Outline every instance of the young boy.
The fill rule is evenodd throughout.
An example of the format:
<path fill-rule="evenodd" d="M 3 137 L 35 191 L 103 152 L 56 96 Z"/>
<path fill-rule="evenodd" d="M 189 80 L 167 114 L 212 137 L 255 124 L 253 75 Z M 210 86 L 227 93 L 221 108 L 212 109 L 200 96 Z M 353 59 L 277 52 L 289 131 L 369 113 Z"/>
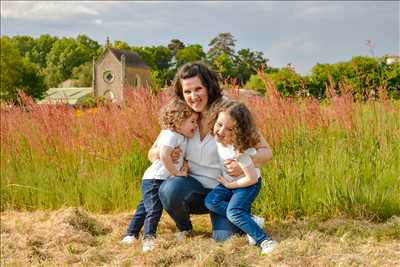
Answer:
<path fill-rule="evenodd" d="M 123 244 L 132 244 L 134 240 L 138 239 L 140 230 L 144 225 L 144 233 L 143 252 L 153 250 L 157 227 L 161 217 L 163 208 L 158 193 L 160 186 L 168 177 L 177 176 L 187 176 L 188 172 L 188 166 L 186 161 L 184 164 L 184 156 L 182 155 L 176 164 L 172 161 L 171 154 L 172 150 L 178 147 L 185 153 L 187 143 L 187 139 L 193 136 L 198 126 L 197 122 L 198 116 L 184 101 L 174 98 L 163 108 L 160 118 L 160 122 L 162 130 L 156 141 L 156 145 L 160 148 L 159 160 L 154 161 L 150 167 L 145 172 L 143 176 L 141 189 L 143 198 L 139 203 L 135 213 L 132 218 L 128 228 L 127 233 L 121 242 Z"/>

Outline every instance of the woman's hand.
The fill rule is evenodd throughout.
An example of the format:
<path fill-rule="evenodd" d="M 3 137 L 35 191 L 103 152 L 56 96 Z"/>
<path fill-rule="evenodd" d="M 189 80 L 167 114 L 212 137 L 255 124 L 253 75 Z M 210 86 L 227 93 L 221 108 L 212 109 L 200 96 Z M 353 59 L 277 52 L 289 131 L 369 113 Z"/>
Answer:
<path fill-rule="evenodd" d="M 228 174 L 229 175 L 233 177 L 238 177 L 244 174 L 242 170 L 238 164 L 236 160 L 225 160 L 224 162 L 225 170 Z"/>
<path fill-rule="evenodd" d="M 149 150 L 148 155 L 148 157 L 151 162 L 153 162 L 160 159 L 160 150 L 158 146 L 154 146 Z M 180 157 L 182 153 L 182 151 L 179 146 L 178 148 L 173 149 L 171 153 L 171 158 L 174 163 L 178 163 Z"/>
<path fill-rule="evenodd" d="M 183 174 L 186 174 L 181 176 L 187 176 L 189 172 L 189 165 L 187 160 L 184 160 L 184 161 L 181 171 Z"/>
<path fill-rule="evenodd" d="M 171 157 L 174 163 L 178 163 L 180 157 L 182 153 L 182 151 L 180 147 L 176 147 L 178 148 L 174 148 L 171 153 Z"/>
<path fill-rule="evenodd" d="M 227 181 L 223 176 L 218 176 L 217 179 L 218 183 L 219 182 L 227 188 L 230 189 L 231 187 L 231 182 Z"/>

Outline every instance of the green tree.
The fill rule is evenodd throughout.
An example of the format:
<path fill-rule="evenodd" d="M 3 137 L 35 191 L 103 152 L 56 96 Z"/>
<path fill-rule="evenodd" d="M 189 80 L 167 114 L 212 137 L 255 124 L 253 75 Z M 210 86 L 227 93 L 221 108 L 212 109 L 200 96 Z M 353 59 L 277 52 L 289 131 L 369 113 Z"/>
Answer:
<path fill-rule="evenodd" d="M 1 37 L 1 61 L 0 65 L 1 75 L 1 83 L 0 99 L 7 101 L 17 101 L 17 91 L 20 90 L 24 92 L 28 95 L 34 98 L 39 99 L 43 97 L 44 93 L 47 89 L 44 79 L 36 65 L 31 63 L 28 58 L 23 58 L 19 52 L 15 44 L 7 37 Z"/>
<path fill-rule="evenodd" d="M 357 96 L 364 97 L 373 92 L 377 94 L 376 90 L 380 84 L 381 80 L 380 79 L 380 71 L 377 60 L 371 57 L 360 56 L 356 57 L 353 57 L 349 64 L 353 73 L 351 78 L 349 80 L 351 86 L 353 90 L 353 94 Z"/>
<path fill-rule="evenodd" d="M 386 63 L 387 57 L 383 57 L 382 61 L 382 81 L 383 79 L 382 84 L 386 85 L 389 97 L 396 99 L 400 99 L 400 62 L 399 62 L 392 64 L 388 64 Z"/>
<path fill-rule="evenodd" d="M 320 99 L 325 97 L 326 87 L 329 84 L 334 87 L 335 90 L 338 90 L 337 83 L 339 82 L 338 77 L 337 71 L 332 65 L 328 64 L 317 64 L 313 66 L 309 80 L 308 90 L 310 94 Z M 330 78 L 335 84 L 336 85 L 330 84 Z M 346 65 L 342 65 L 342 69 L 344 69 Z"/>
<path fill-rule="evenodd" d="M 86 62 L 91 61 L 94 55 L 98 52 L 91 49 L 92 44 L 87 46 L 87 43 L 81 41 L 77 41 L 72 38 L 63 38 L 58 40 L 54 43 L 53 47 L 47 57 L 47 66 L 45 70 L 47 82 L 50 87 L 55 87 L 61 82 L 67 79 L 71 76 L 73 68 L 77 67 Z"/>
<path fill-rule="evenodd" d="M 113 48 L 125 50 L 129 50 L 131 49 L 128 43 L 123 41 L 117 40 L 115 40 L 113 45 L 112 46 Z"/>
<path fill-rule="evenodd" d="M 24 57 L 29 57 L 29 53 L 32 51 L 35 46 L 35 40 L 33 37 L 29 36 L 21 36 L 17 35 L 19 36 L 14 36 L 12 39 L 12 41 L 18 50 L 21 56 Z"/>
<path fill-rule="evenodd" d="M 236 76 L 238 79 L 238 83 L 242 84 L 246 83 L 249 79 L 251 75 L 256 74 L 258 70 L 266 68 L 267 62 L 268 60 L 264 58 L 262 52 L 254 51 L 250 51 L 250 49 L 240 49 L 237 53 L 234 60 L 236 71 Z"/>
<path fill-rule="evenodd" d="M 204 60 L 206 56 L 205 52 L 203 50 L 202 46 L 198 44 L 193 44 L 179 50 L 176 54 L 176 67 L 178 68 L 185 64 L 189 62 L 200 60 Z"/>
<path fill-rule="evenodd" d="M 22 68 L 22 77 L 21 84 L 17 88 L 21 90 L 26 94 L 30 96 L 35 99 L 41 99 L 44 97 L 45 93 L 48 89 L 48 87 L 45 80 L 45 76 L 41 72 L 36 64 L 30 62 L 28 58 L 24 58 Z"/>
<path fill-rule="evenodd" d="M 232 57 L 226 54 L 221 54 L 215 58 L 214 61 L 214 67 L 217 72 L 222 80 L 232 79 L 236 77 L 235 66 Z"/>
<path fill-rule="evenodd" d="M 76 39 L 77 42 L 81 49 L 85 51 L 83 52 L 88 55 L 88 56 L 92 58 L 99 55 L 101 51 L 100 49 L 101 47 L 98 42 L 92 39 L 85 35 L 78 35 Z"/>
<path fill-rule="evenodd" d="M 305 89 L 305 84 L 303 78 L 291 68 L 290 67 L 286 67 L 281 69 L 277 72 L 276 73 L 270 74 L 270 76 L 274 83 L 277 89 L 282 95 L 287 96 L 295 96 Z"/>
<path fill-rule="evenodd" d="M 179 50 L 180 50 L 186 47 L 185 46 L 183 42 L 182 42 L 178 39 L 172 39 L 168 45 L 167 46 L 168 48 L 171 52 L 174 57 L 175 57 Z"/>
<path fill-rule="evenodd" d="M 208 59 L 209 57 L 210 62 L 214 63 L 214 59 L 223 54 L 225 54 L 231 57 L 233 57 L 234 53 L 235 43 L 236 41 L 231 33 L 227 32 L 223 33 L 220 33 L 214 38 L 209 42 L 209 47 L 210 47 L 207 53 Z"/>
<path fill-rule="evenodd" d="M 1 91 L 0 96 L 2 100 L 12 100 L 16 98 L 16 92 L 17 86 L 21 83 L 22 79 L 22 67 L 23 61 L 18 49 L 14 42 L 13 42 L 7 37 L 1 37 L 1 69 L 0 67 L 1 74 Z"/>
<path fill-rule="evenodd" d="M 89 87 L 92 85 L 93 71 L 93 62 L 91 61 L 89 61 L 85 63 L 80 65 L 80 66 L 73 68 L 71 78 L 78 80 L 78 86 L 83 87 Z"/>
<path fill-rule="evenodd" d="M 154 46 L 152 47 L 134 47 L 130 48 L 135 52 L 138 53 L 144 62 L 151 67 L 152 71 L 152 82 L 153 86 L 157 85 L 158 86 L 163 87 L 168 84 L 173 78 L 174 73 L 171 69 L 172 65 L 172 53 L 167 47 L 163 46 Z"/>
<path fill-rule="evenodd" d="M 31 51 L 28 52 L 28 56 L 31 62 L 36 64 L 38 65 L 40 69 L 45 69 L 47 65 L 47 63 L 46 59 L 54 44 L 58 39 L 57 37 L 52 36 L 48 34 L 44 34 L 39 37 L 39 38 L 35 40 L 35 44 Z"/>

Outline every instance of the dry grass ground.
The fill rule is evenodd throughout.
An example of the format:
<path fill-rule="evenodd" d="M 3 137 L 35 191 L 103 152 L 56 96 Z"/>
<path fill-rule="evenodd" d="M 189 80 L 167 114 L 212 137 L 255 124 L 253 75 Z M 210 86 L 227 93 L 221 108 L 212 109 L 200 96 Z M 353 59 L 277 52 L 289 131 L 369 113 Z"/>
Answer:
<path fill-rule="evenodd" d="M 81 209 L 69 208 L 56 211 L 42 211 L 28 212 L 6 211 L 1 213 L 1 266 L 24 266 L 28 265 L 57 266 L 73 265 L 96 266 L 102 265 L 113 266 L 400 266 L 400 218 L 396 217 L 382 224 L 376 224 L 365 221 L 358 221 L 340 218 L 323 221 L 310 219 L 267 223 L 266 228 L 281 244 L 270 256 L 261 256 L 258 247 L 248 246 L 245 237 L 235 237 L 223 243 L 217 243 L 210 239 L 210 225 L 208 216 L 193 216 L 195 236 L 182 241 L 176 241 L 174 237 L 175 227 L 169 216 L 164 213 L 160 227 L 157 249 L 144 255 L 141 251 L 141 240 L 128 247 L 119 244 L 129 222 L 131 214 L 126 213 L 103 215 L 89 213 Z"/>

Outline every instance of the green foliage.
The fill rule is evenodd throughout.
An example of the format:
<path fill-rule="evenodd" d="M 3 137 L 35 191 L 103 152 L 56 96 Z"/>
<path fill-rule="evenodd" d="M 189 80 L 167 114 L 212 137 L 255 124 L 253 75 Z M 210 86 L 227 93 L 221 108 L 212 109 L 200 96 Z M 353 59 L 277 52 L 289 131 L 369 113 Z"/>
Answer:
<path fill-rule="evenodd" d="M 326 85 L 328 84 L 340 94 L 339 88 L 341 84 L 345 83 L 351 87 L 353 95 L 360 100 L 369 97 L 379 96 L 378 88 L 385 85 L 389 95 L 394 98 L 400 95 L 400 69 L 399 64 L 387 65 L 386 61 L 387 57 L 376 58 L 361 56 L 357 56 L 346 62 L 340 62 L 333 64 L 318 64 L 313 67 L 310 77 L 309 92 L 313 95 L 319 98 L 323 98 L 325 95 Z"/>
<path fill-rule="evenodd" d="M 94 95 L 90 95 L 90 94 L 80 98 L 75 105 L 84 108 L 92 108 L 96 107 L 100 105 L 104 105 L 107 101 L 107 100 L 104 96 L 96 97 Z"/>
<path fill-rule="evenodd" d="M 383 82 L 381 82 L 387 86 L 388 96 L 393 99 L 400 99 L 400 63 L 395 64 L 391 65 L 384 64 L 383 69 L 383 73 L 382 78 Z"/>
<path fill-rule="evenodd" d="M 223 32 L 225 33 L 220 33 L 214 38 L 209 42 L 209 47 L 210 47 L 207 53 L 207 55 L 210 61 L 213 62 L 215 58 L 223 54 L 226 54 L 233 57 L 234 53 L 235 43 L 236 41 L 231 33 L 227 32 Z"/>
<path fill-rule="evenodd" d="M 31 61 L 32 62 L 38 65 L 41 70 L 47 67 L 47 56 L 50 52 L 54 44 L 58 39 L 57 37 L 51 36 L 47 34 L 43 34 L 45 35 L 42 35 L 35 41 L 35 45 L 32 50 L 28 53 L 28 57 Z"/>
<path fill-rule="evenodd" d="M 17 99 L 18 90 L 19 90 L 36 99 L 42 98 L 47 87 L 44 81 L 44 77 L 40 72 L 37 66 L 30 62 L 28 58 L 23 58 L 20 54 L 15 44 L 7 37 L 1 37 L 1 84 L 0 99 L 6 101 L 16 101 Z"/>
<path fill-rule="evenodd" d="M 164 46 L 154 46 L 152 47 L 133 47 L 131 48 L 134 52 L 138 53 L 144 62 L 151 67 L 152 71 L 152 78 L 151 76 L 153 86 L 163 87 L 169 84 L 172 80 L 175 73 L 171 70 L 172 65 L 172 61 L 173 55 L 170 49 Z"/>
<path fill-rule="evenodd" d="M 201 45 L 196 44 L 194 45 L 189 45 L 186 47 L 179 49 L 177 53 L 176 54 L 176 68 L 178 68 L 185 64 L 189 62 L 201 60 L 205 60 L 206 55 Z"/>
<path fill-rule="evenodd" d="M 176 55 L 178 52 L 180 50 L 184 48 L 185 48 L 185 46 L 183 42 L 182 42 L 178 39 L 172 39 L 168 45 L 167 46 L 168 48 L 171 52 L 173 56 L 177 56 Z"/>
<path fill-rule="evenodd" d="M 72 71 L 75 67 L 77 67 L 86 62 L 91 61 L 94 56 L 96 56 L 99 49 L 99 45 L 94 41 L 84 35 L 79 35 L 76 40 L 72 38 L 64 38 L 57 40 L 54 44 L 52 49 L 47 57 L 47 66 L 45 70 L 48 85 L 51 87 L 56 87 L 58 84 L 71 77 Z"/>
<path fill-rule="evenodd" d="M 14 36 L 11 40 L 18 50 L 21 56 L 26 57 L 24 56 L 28 56 L 35 46 L 35 40 L 33 37 L 29 36 L 22 36 L 16 35 L 18 36 Z"/>
<path fill-rule="evenodd" d="M 219 34 L 209 42 L 209 48 L 207 56 L 200 44 L 186 45 L 178 39 L 172 39 L 167 46 L 135 47 L 130 47 L 127 42 L 119 40 L 114 41 L 113 47 L 137 52 L 144 61 L 152 69 L 153 87 L 161 88 L 169 85 L 179 67 L 186 63 L 198 60 L 207 61 L 218 73 L 222 79 L 236 80 L 238 84 L 265 93 L 265 88 L 255 75 L 259 69 L 263 69 L 272 77 L 279 91 L 288 96 L 299 95 L 311 95 L 319 99 L 324 99 L 327 85 L 339 94 L 343 84 L 352 89 L 353 96 L 357 99 L 365 99 L 369 97 L 378 97 L 380 88 L 386 88 L 389 98 L 400 99 L 400 63 L 390 64 L 386 62 L 388 56 L 378 58 L 363 56 L 354 57 L 349 61 L 339 62 L 332 64 L 316 64 L 312 69 L 311 74 L 303 77 L 293 71 L 283 68 L 273 68 L 265 66 L 268 61 L 261 52 L 242 49 L 235 53 L 235 40 L 232 34 L 226 32 Z M 2 70 L 4 72 L 2 94 L 4 99 L 7 92 L 11 92 L 9 86 L 14 87 L 23 77 L 17 74 L 26 71 L 32 74 L 34 66 L 24 67 L 20 61 L 24 58 L 37 65 L 37 78 L 29 78 L 34 81 L 30 88 L 41 87 L 40 80 L 41 73 L 45 75 L 47 86 L 54 87 L 65 80 L 71 78 L 79 79 L 81 86 L 90 86 L 92 74 L 89 65 L 93 58 L 99 55 L 105 50 L 97 42 L 84 35 L 79 35 L 75 38 L 59 38 L 45 34 L 36 39 L 28 36 L 1 37 L 9 40 L 19 53 L 15 60 L 4 58 L 3 62 L 12 61 L 13 70 Z M 40 97 L 40 92 L 35 96 Z M 25 90 L 29 91 L 25 85 Z"/>
<path fill-rule="evenodd" d="M 279 71 L 270 75 L 270 76 L 278 90 L 282 95 L 287 96 L 294 96 L 299 92 L 303 90 L 305 86 L 303 78 L 298 74 L 293 69 L 289 67 L 284 67 L 286 68 L 283 68 Z"/>
<path fill-rule="evenodd" d="M 29 61 L 27 58 L 24 58 L 22 66 L 22 78 L 20 86 L 19 86 L 22 91 L 29 96 L 35 99 L 42 99 L 45 93 L 48 89 L 47 85 L 45 81 L 45 75 L 41 74 L 37 66 Z"/>
<path fill-rule="evenodd" d="M 250 78 L 245 85 L 246 90 L 247 89 L 251 89 L 256 91 L 263 95 L 264 95 L 266 91 L 266 87 L 264 81 L 257 75 L 251 75 Z"/>
<path fill-rule="evenodd" d="M 1 69 L 0 67 L 1 74 L 1 93 L 0 95 L 2 100 L 10 100 L 15 99 L 17 86 L 21 83 L 22 77 L 22 72 L 21 68 L 22 64 L 22 58 L 16 46 L 6 37 L 1 37 Z"/>
<path fill-rule="evenodd" d="M 125 50 L 129 50 L 131 49 L 128 43 L 123 41 L 117 40 L 115 40 L 113 45 L 112 46 L 113 48 Z"/>
<path fill-rule="evenodd" d="M 73 68 L 71 78 L 78 80 L 78 85 L 76 86 L 83 87 L 89 87 L 92 85 L 93 69 L 93 61 L 89 61 L 85 63 Z"/>
<path fill-rule="evenodd" d="M 251 75 L 256 74 L 258 70 L 265 69 L 267 64 L 268 60 L 263 57 L 263 52 L 253 51 L 249 49 L 242 49 L 237 52 L 237 54 L 234 59 L 235 71 L 237 79 L 240 84 L 244 84 L 247 80 L 248 81 Z"/>
<path fill-rule="evenodd" d="M 214 59 L 213 63 L 217 72 L 221 79 L 225 80 L 226 79 L 230 79 L 235 77 L 235 73 L 234 70 L 235 66 L 233 60 L 229 55 L 225 54 L 220 54 Z"/>

